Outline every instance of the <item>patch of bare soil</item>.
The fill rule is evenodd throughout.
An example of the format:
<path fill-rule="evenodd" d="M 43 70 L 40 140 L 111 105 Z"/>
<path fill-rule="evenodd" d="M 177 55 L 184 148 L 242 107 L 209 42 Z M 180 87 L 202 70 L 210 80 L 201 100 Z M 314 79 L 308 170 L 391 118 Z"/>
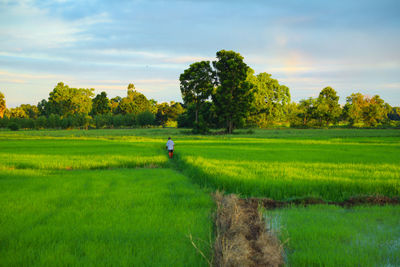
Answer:
<path fill-rule="evenodd" d="M 391 198 L 384 196 L 356 196 L 358 197 L 353 197 L 339 204 L 342 206 L 346 206 L 365 205 L 381 205 L 379 206 L 388 205 L 399 205 L 400 203 L 400 197 Z"/>
<path fill-rule="evenodd" d="M 216 239 L 214 247 L 214 254 L 213 265 L 226 267 L 241 266 L 282 266 L 284 262 L 282 254 L 283 249 L 276 236 L 267 231 L 265 222 L 258 209 L 258 202 L 241 199 L 234 195 L 229 195 L 225 196 L 218 192 L 213 196 L 217 205 L 216 222 Z"/>
<path fill-rule="evenodd" d="M 320 204 L 336 205 L 344 207 L 350 207 L 362 205 L 400 205 L 400 197 L 396 197 L 392 198 L 384 196 L 356 196 L 348 199 L 344 201 L 338 202 L 327 202 L 321 199 L 312 197 L 306 198 L 296 199 L 285 201 L 280 201 L 274 200 L 267 198 L 248 198 L 242 200 L 254 205 L 260 205 L 267 209 L 271 209 L 282 208 L 288 206 L 295 205 L 306 206 Z"/>

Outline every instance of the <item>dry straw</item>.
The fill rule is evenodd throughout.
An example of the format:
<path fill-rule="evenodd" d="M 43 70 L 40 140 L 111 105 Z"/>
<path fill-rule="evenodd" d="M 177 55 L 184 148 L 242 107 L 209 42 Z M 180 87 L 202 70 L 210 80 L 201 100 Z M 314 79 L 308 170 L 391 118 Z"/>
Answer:
<path fill-rule="evenodd" d="M 258 210 L 258 205 L 243 200 L 234 195 L 229 195 L 225 196 L 219 192 L 215 192 L 214 199 L 217 204 L 216 225 L 216 239 L 214 247 L 214 252 L 213 265 L 226 267 L 235 266 L 283 266 L 283 257 L 282 255 L 283 249 L 276 236 L 266 230 L 266 224 Z"/>

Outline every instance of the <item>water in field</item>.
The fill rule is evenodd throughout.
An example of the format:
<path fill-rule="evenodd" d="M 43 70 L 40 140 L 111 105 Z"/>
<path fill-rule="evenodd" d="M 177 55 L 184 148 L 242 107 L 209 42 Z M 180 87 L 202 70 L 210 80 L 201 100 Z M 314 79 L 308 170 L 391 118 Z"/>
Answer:
<path fill-rule="evenodd" d="M 400 266 L 400 226 L 399 222 L 400 216 L 400 206 L 381 206 L 344 208 L 336 206 L 318 205 L 305 207 L 292 207 L 264 212 L 268 227 L 277 234 L 285 245 L 286 262 L 288 266 Z"/>

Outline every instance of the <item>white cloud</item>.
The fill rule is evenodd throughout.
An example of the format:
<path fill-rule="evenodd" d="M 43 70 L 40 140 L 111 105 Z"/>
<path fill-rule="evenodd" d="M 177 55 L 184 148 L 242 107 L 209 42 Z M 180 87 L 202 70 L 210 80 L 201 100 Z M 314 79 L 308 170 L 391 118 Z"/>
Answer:
<path fill-rule="evenodd" d="M 66 46 L 70 46 L 79 41 L 91 40 L 92 36 L 88 31 L 88 27 L 100 23 L 106 23 L 110 22 L 109 15 L 105 12 L 85 17 L 71 21 L 68 21 L 51 13 L 49 9 L 40 9 L 31 1 L 20 1 L 12 5 L 2 4 L 6 7 L 0 8 L 0 34 L 3 40 L 0 47 L 4 51 L 19 51 L 27 49 L 44 49 L 61 47 Z"/>
<path fill-rule="evenodd" d="M 55 79 L 55 80 L 60 78 L 60 75 L 48 74 L 27 73 L 23 73 L 19 72 L 18 73 L 0 69 L 0 77 L 3 81 L 7 80 L 12 81 L 18 81 L 18 83 L 26 83 L 33 80 L 51 79 Z M 66 78 L 64 75 L 64 79 Z"/>
<path fill-rule="evenodd" d="M 93 50 L 89 52 L 95 54 L 100 55 L 117 56 L 130 57 L 134 57 L 139 58 L 145 61 L 152 60 L 161 63 L 177 64 L 181 64 L 185 63 L 189 64 L 193 63 L 197 61 L 211 61 L 215 59 L 210 57 L 200 56 L 186 55 L 178 54 L 153 51 L 127 50 L 129 49 L 96 49 L 98 50 Z"/>

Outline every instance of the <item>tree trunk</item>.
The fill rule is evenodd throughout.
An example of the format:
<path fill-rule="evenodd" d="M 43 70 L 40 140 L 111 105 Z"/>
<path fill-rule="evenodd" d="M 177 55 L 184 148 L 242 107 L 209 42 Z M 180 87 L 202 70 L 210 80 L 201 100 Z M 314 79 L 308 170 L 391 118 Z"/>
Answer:
<path fill-rule="evenodd" d="M 228 134 L 232 134 L 233 130 L 233 126 L 232 117 L 231 115 L 228 119 L 227 124 L 227 132 Z"/>

